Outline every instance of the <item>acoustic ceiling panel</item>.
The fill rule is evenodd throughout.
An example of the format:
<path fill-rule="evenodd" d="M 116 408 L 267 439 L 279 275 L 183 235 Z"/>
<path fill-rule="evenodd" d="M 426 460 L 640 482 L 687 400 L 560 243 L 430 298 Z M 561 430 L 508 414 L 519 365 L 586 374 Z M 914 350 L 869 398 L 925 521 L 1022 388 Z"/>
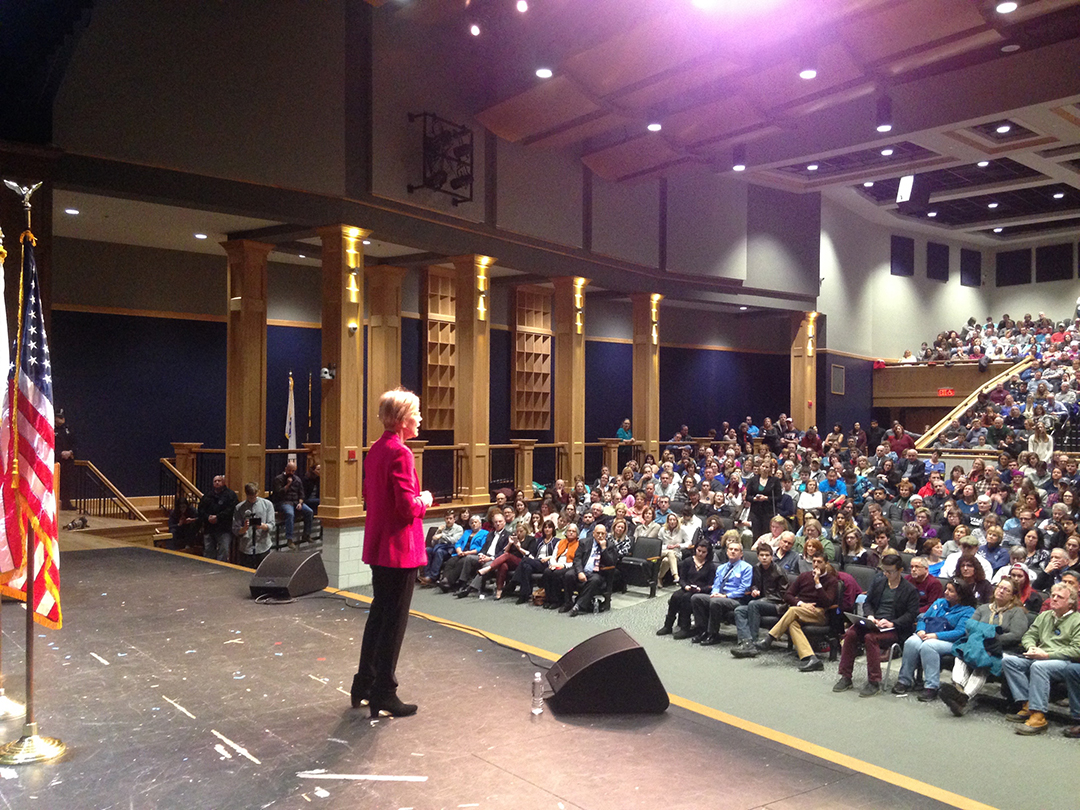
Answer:
<path fill-rule="evenodd" d="M 985 30 L 987 26 L 975 3 L 970 0 L 905 0 L 879 9 L 874 12 L 854 18 L 840 26 L 840 38 L 862 64 L 872 64 L 911 50 L 924 48 L 941 40 L 977 30 Z"/>
<path fill-rule="evenodd" d="M 599 111 L 601 107 L 585 93 L 566 75 L 558 75 L 479 113 L 476 117 L 486 128 L 505 140 L 516 142 L 528 137 L 556 129 L 572 121 Z"/>
<path fill-rule="evenodd" d="M 586 155 L 582 159 L 586 166 L 598 176 L 609 181 L 615 181 L 637 175 L 644 171 L 680 161 L 685 158 L 684 154 L 673 149 L 663 138 L 656 134 L 649 133 L 611 147 Z"/>

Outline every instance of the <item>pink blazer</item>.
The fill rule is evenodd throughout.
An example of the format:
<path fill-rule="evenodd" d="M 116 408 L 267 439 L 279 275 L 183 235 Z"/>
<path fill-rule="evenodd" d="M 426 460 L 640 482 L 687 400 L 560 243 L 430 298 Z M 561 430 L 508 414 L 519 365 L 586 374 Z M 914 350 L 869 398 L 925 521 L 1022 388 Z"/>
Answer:
<path fill-rule="evenodd" d="M 372 446 L 365 459 L 364 495 L 366 503 L 365 537 L 362 559 L 366 564 L 395 568 L 415 568 L 426 564 L 426 551 L 421 519 L 427 510 L 420 498 L 420 484 L 415 470 L 413 454 L 396 433 L 386 431 Z"/>

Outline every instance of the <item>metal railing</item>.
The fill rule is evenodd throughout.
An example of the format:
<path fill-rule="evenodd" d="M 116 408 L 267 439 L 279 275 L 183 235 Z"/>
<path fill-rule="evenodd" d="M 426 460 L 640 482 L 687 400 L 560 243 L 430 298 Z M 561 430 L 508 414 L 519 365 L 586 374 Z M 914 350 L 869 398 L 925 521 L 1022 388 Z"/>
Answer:
<path fill-rule="evenodd" d="M 201 501 L 203 492 L 177 470 L 172 459 L 160 458 L 159 463 L 159 487 L 158 504 L 163 513 L 171 513 L 174 508 L 178 496 L 185 497 L 189 503 L 196 505 Z"/>
<path fill-rule="evenodd" d="M 82 514 L 100 517 L 118 518 L 149 522 L 148 518 L 138 509 L 88 460 L 76 459 L 74 463 L 76 472 L 73 478 L 72 492 L 70 497 L 64 496 L 74 504 L 76 510 Z"/>
<path fill-rule="evenodd" d="M 517 446 L 511 444 L 489 445 L 489 480 L 488 487 L 490 492 L 505 488 L 515 489 L 516 461 Z"/>
<path fill-rule="evenodd" d="M 195 458 L 195 473 L 193 482 L 200 491 L 206 492 L 212 489 L 214 476 L 224 475 L 226 471 L 226 449 L 200 448 L 194 450 Z"/>

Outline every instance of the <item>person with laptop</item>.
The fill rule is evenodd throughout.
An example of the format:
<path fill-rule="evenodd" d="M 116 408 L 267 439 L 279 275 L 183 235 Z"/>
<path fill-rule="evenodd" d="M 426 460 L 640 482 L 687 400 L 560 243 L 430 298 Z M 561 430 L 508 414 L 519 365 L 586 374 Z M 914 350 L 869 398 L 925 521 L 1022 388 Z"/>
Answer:
<path fill-rule="evenodd" d="M 833 687 L 833 692 L 843 692 L 853 688 L 852 678 L 857 647 L 860 641 L 864 644 L 867 661 L 868 681 L 859 693 L 859 697 L 870 697 L 880 693 L 882 650 L 888 651 L 893 643 L 903 644 L 913 631 L 919 610 L 919 596 L 915 586 L 902 577 L 903 561 L 899 554 L 888 554 L 881 560 L 880 569 L 884 576 L 876 578 L 869 587 L 862 617 L 848 614 L 854 622 L 843 637 L 839 667 L 839 679 Z"/>

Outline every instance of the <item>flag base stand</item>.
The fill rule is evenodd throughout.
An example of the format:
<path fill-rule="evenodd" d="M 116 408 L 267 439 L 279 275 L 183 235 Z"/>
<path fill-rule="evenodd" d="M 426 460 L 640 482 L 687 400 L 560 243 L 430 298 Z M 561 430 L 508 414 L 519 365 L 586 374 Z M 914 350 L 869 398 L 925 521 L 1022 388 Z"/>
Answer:
<path fill-rule="evenodd" d="M 0 687 L 0 719 L 19 717 L 25 716 L 26 711 L 24 705 L 7 697 L 4 693 L 4 689 Z"/>
<path fill-rule="evenodd" d="M 38 734 L 37 722 L 24 724 L 23 735 L 19 740 L 7 744 L 0 748 L 0 765 L 16 765 L 36 763 L 55 759 L 63 754 L 66 749 L 66 745 L 58 739 L 42 737 Z"/>

